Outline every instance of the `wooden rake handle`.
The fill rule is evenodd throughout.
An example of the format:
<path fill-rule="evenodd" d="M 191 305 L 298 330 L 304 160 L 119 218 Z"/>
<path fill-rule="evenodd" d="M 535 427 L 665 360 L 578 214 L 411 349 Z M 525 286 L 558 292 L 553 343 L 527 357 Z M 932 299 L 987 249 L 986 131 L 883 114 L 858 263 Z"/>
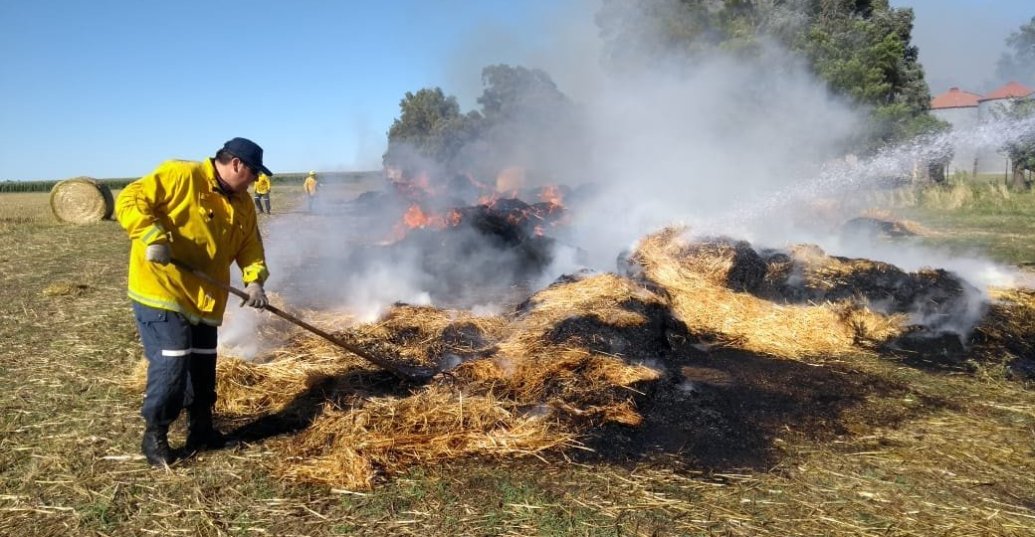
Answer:
<path fill-rule="evenodd" d="M 325 331 L 278 308 L 267 303 L 262 309 L 266 310 L 350 352 L 359 356 L 404 380 L 422 382 L 429 380 L 440 371 L 436 368 L 411 366 L 395 363 L 366 349 L 340 339 Z M 247 300 L 250 296 L 245 292 L 216 279 L 205 273 L 179 260 L 172 259 L 171 263 L 178 268 L 185 271 L 238 297 Z"/>

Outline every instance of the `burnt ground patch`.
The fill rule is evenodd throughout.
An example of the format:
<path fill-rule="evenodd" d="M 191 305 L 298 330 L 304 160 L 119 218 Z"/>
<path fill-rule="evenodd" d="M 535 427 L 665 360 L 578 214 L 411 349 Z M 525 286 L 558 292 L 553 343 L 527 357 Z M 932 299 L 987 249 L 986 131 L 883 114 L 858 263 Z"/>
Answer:
<path fill-rule="evenodd" d="M 648 461 L 659 456 L 679 461 L 687 468 L 719 472 L 740 469 L 766 470 L 780 458 L 774 442 L 778 438 L 792 436 L 814 441 L 833 439 L 871 429 L 876 426 L 894 426 L 917 411 L 900 408 L 866 409 L 867 398 L 904 396 L 909 388 L 863 372 L 764 357 L 740 351 L 723 350 L 704 357 L 690 358 L 669 378 L 648 387 L 636 403 L 645 421 L 638 427 L 607 425 L 591 433 L 584 443 L 594 451 L 580 456 L 584 459 L 617 462 Z M 941 401 L 924 401 L 925 408 L 943 405 Z"/>
<path fill-rule="evenodd" d="M 707 334 L 693 334 L 662 304 L 627 299 L 621 308 L 642 314 L 644 323 L 618 327 L 593 314 L 574 316 L 557 323 L 544 337 L 554 344 L 571 345 L 649 365 L 663 372 L 663 378 L 633 386 L 642 393 L 635 401 L 644 422 L 634 427 L 612 423 L 589 429 L 583 443 L 594 451 L 575 455 L 586 461 L 601 460 L 618 463 L 648 461 L 661 456 L 695 470 L 720 471 L 749 468 L 763 471 L 773 466 L 780 456 L 775 439 L 792 437 L 818 442 L 851 435 L 880 426 L 893 426 L 917 411 L 894 405 L 870 405 L 871 399 L 897 399 L 910 393 L 910 387 L 839 365 L 816 366 L 801 362 L 767 357 L 732 349 L 705 351 L 699 343 L 714 339 Z M 915 357 L 937 355 L 944 345 L 956 350 L 947 343 L 941 346 L 900 352 Z M 935 408 L 946 403 L 910 394 L 923 402 L 920 408 Z"/>
<path fill-rule="evenodd" d="M 918 326 L 881 346 L 882 355 L 905 365 L 932 373 L 947 372 L 957 372 L 974 373 L 976 364 L 971 358 L 959 334 L 954 332 L 930 330 Z"/>

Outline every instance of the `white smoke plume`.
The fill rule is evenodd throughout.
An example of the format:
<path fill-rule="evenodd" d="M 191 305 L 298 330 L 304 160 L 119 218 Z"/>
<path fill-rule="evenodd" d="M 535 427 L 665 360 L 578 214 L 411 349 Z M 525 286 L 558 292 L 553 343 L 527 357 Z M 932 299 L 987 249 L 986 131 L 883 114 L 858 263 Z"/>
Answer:
<path fill-rule="evenodd" d="M 845 220 L 862 192 L 881 187 L 888 178 L 908 176 L 916 162 L 952 146 L 996 147 L 1034 128 L 1029 122 L 988 124 L 972 132 L 955 132 L 905 147 L 891 148 L 867 160 L 844 159 L 849 140 L 863 125 L 865 112 L 830 94 L 800 58 L 771 42 L 757 58 L 747 59 L 716 52 L 689 67 L 677 57 L 668 65 L 627 58 L 620 70 L 601 62 L 599 34 L 590 31 L 597 3 L 588 1 L 569 23 L 554 21 L 558 34 L 547 41 L 565 45 L 549 52 L 530 50 L 527 56 L 550 74 L 584 114 L 586 131 L 567 152 L 561 139 L 551 139 L 549 158 L 561 161 L 537 164 L 572 174 L 555 178 L 564 184 L 592 183 L 597 194 L 575 204 L 568 227 L 555 232 L 558 243 L 551 266 L 534 285 L 545 285 L 561 274 L 583 269 L 611 271 L 619 254 L 645 235 L 664 226 L 683 223 L 700 235 L 727 235 L 751 241 L 755 246 L 781 248 L 800 241 L 819 244 L 828 254 L 882 260 L 911 271 L 926 266 L 950 269 L 980 287 L 1014 278 L 1014 271 L 976 256 L 964 258 L 915 246 L 895 246 L 844 238 L 831 223 L 812 218 L 806 209 L 817 200 L 835 199 Z M 319 308 L 345 308 L 368 321 L 396 301 L 442 305 L 442 298 L 461 298 L 480 311 L 497 311 L 504 299 L 463 286 L 446 286 L 426 269 L 428 251 L 400 249 L 381 257 L 371 245 L 387 237 L 399 212 L 354 213 L 340 206 L 326 207 L 321 215 L 285 215 L 273 220 L 266 233 L 266 246 L 273 277 L 267 286 L 289 304 Z M 482 267 L 500 267 L 499 251 L 473 249 L 455 262 L 460 281 L 473 282 Z M 221 333 L 225 343 L 234 344 L 232 335 L 249 334 L 248 316 L 235 315 Z M 479 54 L 488 63 L 507 61 L 490 58 L 483 40 L 479 42 Z M 961 320 L 960 333 L 966 332 L 969 318 Z M 578 155 L 578 161 L 563 161 L 566 154 Z"/>

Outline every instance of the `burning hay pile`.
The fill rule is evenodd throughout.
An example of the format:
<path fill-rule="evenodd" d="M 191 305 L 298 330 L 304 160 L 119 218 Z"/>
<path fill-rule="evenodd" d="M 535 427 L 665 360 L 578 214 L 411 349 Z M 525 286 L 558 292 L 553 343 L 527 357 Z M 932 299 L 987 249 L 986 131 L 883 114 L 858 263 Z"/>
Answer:
<path fill-rule="evenodd" d="M 605 427 L 634 428 L 642 424 L 653 399 L 686 383 L 704 353 L 698 349 L 715 344 L 760 356 L 817 363 L 869 353 L 913 330 L 913 323 L 957 312 L 968 291 L 966 284 L 945 272 L 906 273 L 885 264 L 825 256 L 815 247 L 798 247 L 788 252 L 756 252 L 747 243 L 718 239 L 691 243 L 681 229 L 668 229 L 645 238 L 636 251 L 623 259 L 622 273 L 584 274 L 563 277 L 505 315 L 477 316 L 468 312 L 398 304 L 376 322 L 339 334 L 384 356 L 418 365 L 444 365 L 447 371 L 412 392 L 328 343 L 300 333 L 269 362 L 259 365 L 228 358 L 220 361 L 220 411 L 244 418 L 282 413 L 319 387 L 301 432 L 273 444 L 283 454 L 274 470 L 283 477 L 353 488 L 365 488 L 409 466 L 458 457 L 532 457 L 544 451 L 577 447 L 586 436 Z M 920 300 L 929 310 L 914 312 L 905 303 Z M 1031 346 L 1030 338 L 1015 343 Z"/>
<path fill-rule="evenodd" d="M 496 197 L 479 200 L 478 204 L 452 206 L 453 198 L 413 201 L 404 211 L 396 205 L 388 206 L 400 210 L 399 219 L 390 219 L 391 229 L 384 228 L 388 222 L 370 223 L 371 235 L 384 237 L 379 242 L 355 244 L 336 265 L 353 274 L 377 273 L 383 266 L 411 267 L 416 284 L 437 303 L 461 306 L 466 301 L 495 297 L 513 287 L 526 287 L 530 281 L 537 279 L 553 261 L 557 242 L 545 233 L 565 222 L 566 212 L 559 198 L 529 204 L 517 198 Z M 377 198 L 358 198 L 352 205 L 352 214 L 367 214 L 378 202 L 368 200 L 388 197 L 395 202 L 406 202 L 383 194 Z M 392 214 L 392 210 L 386 209 L 383 214 Z"/>
<path fill-rule="evenodd" d="M 632 266 L 645 278 L 661 286 L 669 295 L 673 311 L 690 330 L 724 345 L 762 354 L 792 359 L 807 358 L 838 357 L 856 353 L 901 334 L 906 320 L 900 315 L 883 315 L 869 309 L 866 304 L 846 296 L 837 301 L 819 303 L 787 304 L 766 299 L 767 289 L 783 290 L 789 280 L 793 259 L 785 254 L 774 254 L 766 261 L 746 243 L 721 240 L 691 243 L 682 238 L 683 230 L 669 229 L 646 238 L 630 259 Z M 828 266 L 818 260 L 810 265 L 818 269 L 812 276 L 812 281 L 822 281 L 822 268 Z M 816 257 L 823 255 L 816 249 Z"/>

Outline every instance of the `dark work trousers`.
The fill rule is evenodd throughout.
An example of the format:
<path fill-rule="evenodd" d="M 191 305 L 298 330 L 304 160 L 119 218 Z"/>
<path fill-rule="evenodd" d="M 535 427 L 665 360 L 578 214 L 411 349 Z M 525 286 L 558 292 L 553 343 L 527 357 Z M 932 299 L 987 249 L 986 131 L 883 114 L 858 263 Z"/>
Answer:
<path fill-rule="evenodd" d="M 133 308 L 148 363 L 146 393 L 141 413 L 147 425 L 166 427 L 176 420 L 182 408 L 202 410 L 214 406 L 216 399 L 216 367 L 217 327 L 200 324 L 193 325 L 182 315 L 176 312 L 152 308 L 133 301 Z"/>
<path fill-rule="evenodd" d="M 254 196 L 254 200 L 258 214 L 263 212 L 263 200 L 265 205 L 265 211 L 267 214 L 271 214 L 270 207 L 270 194 L 266 193 L 262 194 L 256 193 Z"/>

